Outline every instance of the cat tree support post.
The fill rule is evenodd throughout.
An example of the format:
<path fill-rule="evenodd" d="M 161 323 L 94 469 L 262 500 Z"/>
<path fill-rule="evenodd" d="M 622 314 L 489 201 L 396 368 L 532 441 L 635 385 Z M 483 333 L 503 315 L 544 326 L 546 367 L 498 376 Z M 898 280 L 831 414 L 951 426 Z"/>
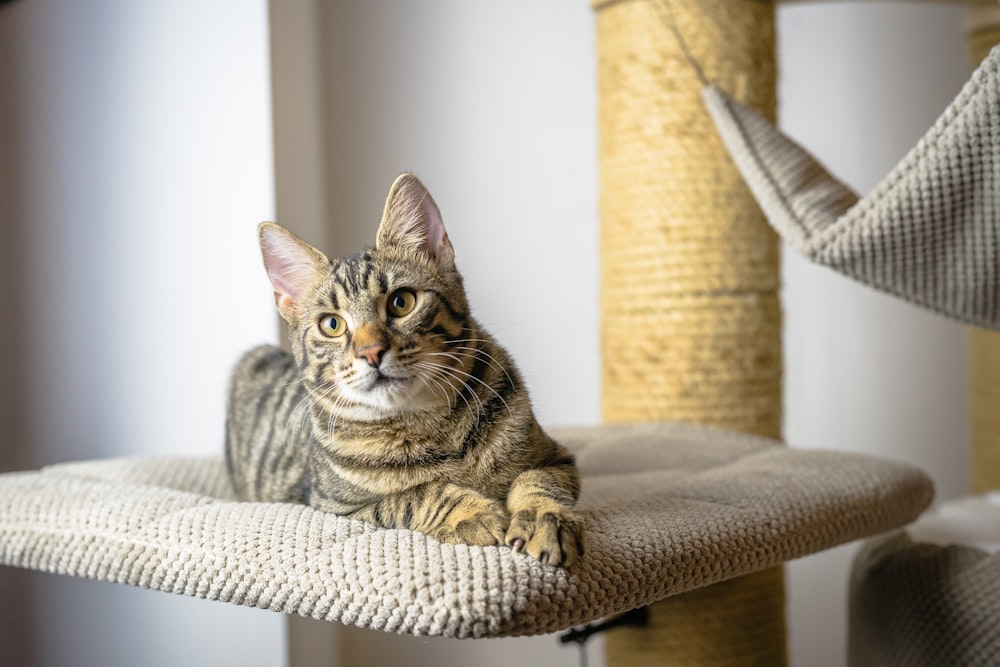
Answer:
<path fill-rule="evenodd" d="M 702 86 L 667 24 L 668 11 L 709 79 L 773 119 L 775 106 L 774 4 L 763 0 L 672 0 L 669 6 L 656 0 L 591 0 L 597 16 L 602 274 L 603 417 L 607 421 L 684 420 L 780 438 L 781 418 L 781 328 L 777 240 L 724 150 L 698 95 Z M 787 663 L 783 570 L 778 568 L 671 598 L 650 608 L 650 627 L 617 629 L 607 635 L 607 656 L 610 667 L 653 665 L 781 665 Z"/>
<path fill-rule="evenodd" d="M 977 328 L 969 330 L 969 344 L 971 404 L 971 490 L 976 494 L 1000 488 L 1000 380 L 1000 333 Z M 983 0 L 969 6 L 966 24 L 970 59 L 974 67 L 980 63 L 992 47 L 1000 42 L 1000 6 L 991 0 Z"/>

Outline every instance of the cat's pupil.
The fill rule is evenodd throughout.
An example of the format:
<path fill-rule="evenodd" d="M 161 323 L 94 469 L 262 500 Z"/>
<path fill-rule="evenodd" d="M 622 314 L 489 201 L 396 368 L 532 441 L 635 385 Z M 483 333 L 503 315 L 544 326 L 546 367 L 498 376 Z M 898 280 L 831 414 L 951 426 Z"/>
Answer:
<path fill-rule="evenodd" d="M 387 308 L 388 314 L 392 317 L 402 317 L 410 313 L 414 309 L 416 296 L 411 290 L 402 289 L 390 296 Z"/>

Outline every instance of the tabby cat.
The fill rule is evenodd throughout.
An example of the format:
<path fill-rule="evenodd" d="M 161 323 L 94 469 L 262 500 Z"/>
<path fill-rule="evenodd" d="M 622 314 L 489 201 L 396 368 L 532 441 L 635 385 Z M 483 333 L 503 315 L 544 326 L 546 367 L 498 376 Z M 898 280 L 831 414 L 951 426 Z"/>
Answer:
<path fill-rule="evenodd" d="M 535 419 L 524 383 L 506 351 L 472 318 L 463 285 L 437 205 L 417 178 L 403 173 L 390 189 L 374 247 L 333 261 L 277 224 L 263 223 L 259 229 L 260 246 L 279 312 L 289 325 L 292 356 L 270 345 L 248 352 L 234 369 L 228 400 L 226 454 L 229 473 L 239 497 L 246 500 L 307 503 L 320 510 L 367 521 L 383 527 L 414 529 L 447 543 L 511 546 L 549 564 L 569 566 L 583 553 L 583 520 L 573 509 L 579 493 L 579 475 L 572 456 L 544 432 Z"/>

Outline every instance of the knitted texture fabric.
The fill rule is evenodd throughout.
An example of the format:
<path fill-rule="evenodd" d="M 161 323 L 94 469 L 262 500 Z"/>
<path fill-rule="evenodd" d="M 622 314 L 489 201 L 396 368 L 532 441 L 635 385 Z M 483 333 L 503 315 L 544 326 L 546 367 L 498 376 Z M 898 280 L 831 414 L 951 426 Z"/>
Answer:
<path fill-rule="evenodd" d="M 933 495 L 931 481 L 917 468 L 864 455 L 786 448 L 769 439 L 683 424 L 646 424 L 556 430 L 552 432 L 575 451 L 584 477 L 580 508 L 588 521 L 587 554 L 569 570 L 546 566 L 508 548 L 446 545 L 412 531 L 382 529 L 300 505 L 235 502 L 221 459 L 121 459 L 63 464 L 38 471 L 0 474 L 0 564 L 126 584 L 406 634 L 470 637 L 527 635 L 552 632 L 657 601 L 665 597 L 768 568 L 781 562 L 908 523 L 926 507 Z"/>
<path fill-rule="evenodd" d="M 915 542 L 904 532 L 868 541 L 856 557 L 852 574 L 849 613 L 849 664 L 853 667 L 891 667 L 897 665 L 961 665 L 965 667 L 986 667 L 1000 664 L 1000 635 L 997 631 L 997 620 L 1000 616 L 1000 554 L 989 554 L 974 547 L 958 545 L 941 546 L 934 544 Z"/>
<path fill-rule="evenodd" d="M 793 248 L 810 259 L 874 287 L 924 307 L 978 326 L 1000 330 L 1000 48 L 993 49 L 959 94 L 920 141 L 870 194 L 858 201 L 852 192 L 829 175 L 807 152 L 779 132 L 766 119 L 714 87 L 707 87 L 702 96 L 728 149 L 773 227 Z"/>

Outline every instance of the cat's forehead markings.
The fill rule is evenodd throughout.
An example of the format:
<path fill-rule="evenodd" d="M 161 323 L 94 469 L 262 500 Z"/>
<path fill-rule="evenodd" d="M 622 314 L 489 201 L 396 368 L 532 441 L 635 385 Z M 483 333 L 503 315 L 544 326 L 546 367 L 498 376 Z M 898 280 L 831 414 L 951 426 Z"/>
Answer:
<path fill-rule="evenodd" d="M 327 295 L 328 305 L 332 307 L 335 310 L 339 310 L 339 299 L 338 288 L 335 284 L 331 289 Z"/>

